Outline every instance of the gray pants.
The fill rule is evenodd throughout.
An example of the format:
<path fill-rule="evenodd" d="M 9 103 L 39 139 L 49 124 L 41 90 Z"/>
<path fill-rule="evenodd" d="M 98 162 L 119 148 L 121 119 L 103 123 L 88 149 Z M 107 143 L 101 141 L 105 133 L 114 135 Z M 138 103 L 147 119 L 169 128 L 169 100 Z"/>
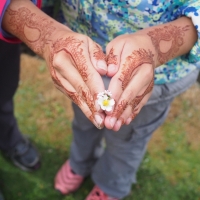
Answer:
<path fill-rule="evenodd" d="M 97 185 L 107 194 L 114 197 L 121 198 L 125 197 L 130 191 L 132 183 L 136 182 L 136 173 L 145 153 L 147 144 L 153 133 L 164 121 L 168 113 L 171 103 L 176 96 L 187 89 L 189 87 L 196 81 L 198 74 L 198 69 L 186 77 L 175 83 L 160 85 L 155 85 L 151 97 L 146 105 L 142 109 L 141 111 L 132 123 L 128 126 L 124 125 L 118 132 L 106 129 L 98 130 L 84 115 L 76 105 L 73 105 L 75 116 L 73 123 L 73 132 L 74 136 L 71 148 L 70 160 L 70 164 L 73 170 L 78 174 L 85 176 L 91 174 L 94 182 Z M 105 138 L 106 147 L 102 155 L 98 159 L 96 153 L 101 144 L 102 138 Z M 109 82 L 108 78 L 104 77 L 104 82 L 107 87 Z"/>

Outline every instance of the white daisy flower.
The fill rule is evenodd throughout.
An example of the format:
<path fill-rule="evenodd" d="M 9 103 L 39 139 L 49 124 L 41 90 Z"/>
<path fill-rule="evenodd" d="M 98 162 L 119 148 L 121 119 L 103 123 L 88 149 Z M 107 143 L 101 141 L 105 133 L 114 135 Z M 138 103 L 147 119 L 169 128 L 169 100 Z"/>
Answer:
<path fill-rule="evenodd" d="M 100 92 L 97 96 L 99 106 L 100 104 L 101 109 L 107 111 L 111 111 L 115 103 L 114 99 L 111 98 L 112 95 L 110 91 L 106 90 L 104 92 Z"/>

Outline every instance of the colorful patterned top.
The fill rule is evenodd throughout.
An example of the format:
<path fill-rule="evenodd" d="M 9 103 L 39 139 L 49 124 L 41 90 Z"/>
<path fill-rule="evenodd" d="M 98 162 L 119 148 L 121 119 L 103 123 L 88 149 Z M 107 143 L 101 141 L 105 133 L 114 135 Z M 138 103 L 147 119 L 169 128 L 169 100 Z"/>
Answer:
<path fill-rule="evenodd" d="M 200 0 L 61 0 L 61 4 L 62 12 L 60 17 L 60 21 L 68 26 L 73 30 L 87 35 L 102 46 L 105 49 L 107 43 L 117 36 L 126 33 L 132 33 L 138 30 L 148 27 L 169 22 L 182 16 L 186 16 L 191 18 L 194 25 L 197 30 L 198 36 L 198 40 L 194 46 L 188 54 L 177 58 L 155 69 L 155 84 L 161 84 L 174 82 L 186 76 L 198 67 L 200 68 Z M 2 20 L 3 15 L 7 6 L 10 2 L 10 0 L 0 0 L 0 20 Z M 8 41 L 12 39 L 2 31 L 1 26 L 0 27 L 0 38 Z M 49 5 L 51 6 L 59 0 L 43 0 L 43 6 Z M 40 0 L 31 0 L 36 4 L 40 4 Z"/>
<path fill-rule="evenodd" d="M 200 64 L 200 0 L 190 0 L 192 1 L 184 0 L 79 0 L 62 0 L 61 6 L 63 13 L 62 18 L 62 22 L 68 25 L 73 30 L 87 35 L 102 46 L 105 49 L 107 43 L 117 36 L 126 33 L 132 33 L 138 30 L 148 27 L 169 22 L 183 16 L 187 16 L 191 18 L 198 32 L 198 36 L 199 38 L 197 42 L 191 50 L 189 54 L 175 59 L 155 69 L 155 84 L 162 84 L 176 81 L 185 76 L 199 66 L 198 61 Z"/>

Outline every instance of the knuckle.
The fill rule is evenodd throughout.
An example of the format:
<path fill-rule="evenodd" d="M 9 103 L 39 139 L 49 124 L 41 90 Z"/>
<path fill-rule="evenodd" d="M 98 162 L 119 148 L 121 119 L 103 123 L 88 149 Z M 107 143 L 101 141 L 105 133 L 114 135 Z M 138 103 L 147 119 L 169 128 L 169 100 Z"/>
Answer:
<path fill-rule="evenodd" d="M 62 64 L 63 60 L 63 57 L 61 53 L 56 54 L 53 58 L 53 67 L 57 69 L 59 69 Z"/>

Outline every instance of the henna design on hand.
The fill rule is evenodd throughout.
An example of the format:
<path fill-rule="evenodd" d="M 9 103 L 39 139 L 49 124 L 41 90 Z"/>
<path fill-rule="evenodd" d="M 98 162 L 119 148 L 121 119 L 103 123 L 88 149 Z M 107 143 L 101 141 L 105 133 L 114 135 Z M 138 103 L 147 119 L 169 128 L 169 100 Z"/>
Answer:
<path fill-rule="evenodd" d="M 133 120 L 134 120 L 138 113 L 135 112 L 138 110 L 135 110 L 132 115 L 131 118 Z"/>
<path fill-rule="evenodd" d="M 150 31 L 146 34 L 151 37 L 152 42 L 158 55 L 157 54 L 159 63 L 162 64 L 163 64 L 167 62 L 171 59 L 172 59 L 175 54 L 184 43 L 183 36 L 184 36 L 186 31 L 189 29 L 189 25 L 188 25 L 184 27 L 179 27 L 170 25 L 168 26 L 164 26 L 164 28 L 157 28 L 152 31 Z M 163 49 L 166 48 L 166 45 L 162 45 L 162 42 L 168 42 L 168 46 L 169 45 L 167 49 Z"/>
<path fill-rule="evenodd" d="M 106 56 L 103 52 L 100 46 L 96 43 L 94 43 L 95 47 L 94 46 L 94 51 L 93 55 L 97 61 L 101 60 L 105 60 L 106 62 Z"/>
<path fill-rule="evenodd" d="M 128 101 L 124 100 L 122 100 L 117 106 L 114 110 L 111 116 L 114 117 L 119 118 L 128 105 Z"/>
<path fill-rule="evenodd" d="M 126 58 L 126 60 L 125 64 L 123 64 L 122 72 L 119 79 L 122 83 L 122 89 L 124 90 L 128 84 L 131 78 L 133 71 L 137 68 L 143 64 L 148 63 L 148 64 L 152 64 L 152 68 L 154 63 L 153 59 L 153 55 L 151 51 L 147 51 L 144 49 L 140 49 L 138 50 L 133 51 L 131 55 Z"/>
<path fill-rule="evenodd" d="M 52 48 L 53 49 L 52 56 L 52 60 L 53 62 L 53 57 L 55 54 L 60 52 L 63 51 L 67 54 L 71 56 L 70 57 L 74 65 L 85 82 L 88 80 L 88 76 L 87 71 L 88 68 L 86 64 L 86 60 L 83 54 L 83 50 L 81 47 L 81 46 L 83 43 L 84 42 L 71 36 L 65 39 L 59 39 L 55 42 L 53 43 Z"/>
<path fill-rule="evenodd" d="M 30 10 L 24 7 L 23 7 L 21 8 L 20 8 L 16 11 L 9 9 L 7 11 L 10 16 L 10 20 L 9 22 L 11 26 L 11 27 L 18 37 L 22 38 L 23 37 L 27 43 L 28 46 L 35 52 L 40 55 L 42 55 L 45 44 L 48 43 L 48 39 L 56 28 L 53 26 L 53 22 L 44 18 L 40 16 L 36 16 L 36 14 L 31 12 Z M 29 36 L 29 33 L 31 33 L 31 36 Z"/>
<path fill-rule="evenodd" d="M 124 118 L 120 117 L 121 118 L 117 119 L 121 121 L 121 126 L 125 124 L 125 122 Z"/>
<path fill-rule="evenodd" d="M 112 48 L 107 56 L 106 61 L 107 61 L 107 65 L 112 64 L 117 65 L 118 64 L 117 59 L 117 55 L 114 55 L 113 51 L 114 53 L 114 49 Z"/>
<path fill-rule="evenodd" d="M 95 104 L 94 103 L 94 99 L 90 93 L 89 91 L 84 91 L 81 87 L 80 90 L 82 94 L 82 99 L 85 101 L 92 113 L 93 115 L 96 111 Z"/>
<path fill-rule="evenodd" d="M 92 113 L 92 116 L 88 117 L 91 121 L 95 121 L 93 116 L 96 111 L 94 103 L 94 99 L 90 93 L 89 91 L 86 91 L 81 87 L 80 86 L 77 92 L 72 92 L 66 89 L 57 76 L 56 73 L 55 67 L 53 65 L 53 61 L 54 55 L 62 51 L 63 51 L 69 55 L 70 55 L 71 60 L 85 82 L 88 78 L 86 60 L 83 54 L 83 50 L 80 45 L 84 42 L 72 37 L 69 37 L 65 39 L 60 39 L 53 43 L 51 50 L 50 61 L 51 70 L 51 74 L 52 78 L 56 85 L 57 85 L 64 89 L 64 90 L 74 103 L 80 106 L 83 101 L 87 104 Z"/>
<path fill-rule="evenodd" d="M 152 80 L 142 95 L 138 96 L 137 96 L 128 104 L 131 106 L 132 110 L 133 114 L 135 110 L 135 109 L 140 102 L 141 102 L 145 95 L 152 91 L 153 89 L 154 83 L 154 79 L 152 79 Z"/>

